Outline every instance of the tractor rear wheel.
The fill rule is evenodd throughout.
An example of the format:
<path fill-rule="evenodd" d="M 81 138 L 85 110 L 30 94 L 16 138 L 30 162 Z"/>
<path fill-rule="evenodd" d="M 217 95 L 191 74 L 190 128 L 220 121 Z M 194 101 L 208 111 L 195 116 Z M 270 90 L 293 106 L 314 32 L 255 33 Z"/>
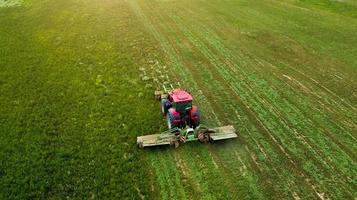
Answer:
<path fill-rule="evenodd" d="M 190 117 L 190 122 L 189 126 L 192 126 L 194 128 L 198 127 L 200 124 L 200 113 L 197 107 L 195 106 L 193 106 L 191 110 L 189 115 Z"/>
<path fill-rule="evenodd" d="M 197 120 L 192 123 L 193 128 L 195 128 L 199 126 L 200 124 L 200 120 Z"/>
<path fill-rule="evenodd" d="M 166 116 L 167 120 L 167 124 L 169 129 L 171 129 L 179 126 L 179 124 L 176 124 L 174 121 L 175 118 L 173 114 L 169 112 L 167 112 Z"/>

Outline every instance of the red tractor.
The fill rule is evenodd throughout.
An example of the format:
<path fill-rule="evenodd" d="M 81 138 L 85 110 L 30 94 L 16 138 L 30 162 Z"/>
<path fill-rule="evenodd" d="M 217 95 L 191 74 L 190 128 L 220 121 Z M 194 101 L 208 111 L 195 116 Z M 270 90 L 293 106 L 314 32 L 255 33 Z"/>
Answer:
<path fill-rule="evenodd" d="M 194 129 L 200 125 L 200 114 L 197 107 L 192 104 L 193 99 L 191 95 L 187 92 L 181 89 L 174 89 L 166 95 L 161 97 L 161 102 L 162 114 L 166 115 L 168 127 L 170 129 L 177 127 L 178 128 L 185 128 L 186 126 L 190 127 Z"/>
<path fill-rule="evenodd" d="M 200 125 L 200 114 L 196 106 L 192 105 L 192 96 L 187 92 L 181 89 L 174 89 L 167 93 L 167 88 L 163 85 L 164 92 L 162 91 L 155 91 L 155 96 L 157 100 L 161 100 L 162 113 L 166 116 L 169 129 L 163 132 L 157 134 L 147 135 L 137 137 L 137 143 L 140 148 L 164 145 L 171 145 L 178 147 L 180 143 L 195 141 L 205 142 L 223 140 L 237 137 L 234 127 L 231 125 L 219 127 L 209 128 L 203 125 Z M 171 84 L 171 88 L 173 88 Z"/>

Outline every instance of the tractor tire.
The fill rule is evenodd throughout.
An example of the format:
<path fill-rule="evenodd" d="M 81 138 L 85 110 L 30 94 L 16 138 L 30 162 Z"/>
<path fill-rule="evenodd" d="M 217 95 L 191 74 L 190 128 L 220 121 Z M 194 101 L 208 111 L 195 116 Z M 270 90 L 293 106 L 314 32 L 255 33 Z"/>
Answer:
<path fill-rule="evenodd" d="M 167 120 L 167 124 L 169 129 L 175 128 L 178 127 L 179 124 L 175 124 L 174 121 L 174 116 L 171 114 L 173 113 L 167 112 L 166 116 Z"/>
<path fill-rule="evenodd" d="M 200 124 L 200 120 L 196 120 L 198 121 L 194 121 L 193 124 L 193 128 L 195 128 L 199 126 Z"/>
<path fill-rule="evenodd" d="M 198 117 L 197 118 L 196 120 L 192 120 L 191 118 L 191 126 L 194 128 L 198 127 L 200 124 L 200 113 L 198 109 L 197 110 L 197 106 L 194 111 L 193 110 L 191 114 L 190 112 L 191 117 L 194 116 Z"/>
<path fill-rule="evenodd" d="M 171 106 L 171 104 L 169 100 L 165 98 L 166 99 L 161 99 L 161 110 L 162 114 L 166 115 L 168 112 L 168 110 Z"/>

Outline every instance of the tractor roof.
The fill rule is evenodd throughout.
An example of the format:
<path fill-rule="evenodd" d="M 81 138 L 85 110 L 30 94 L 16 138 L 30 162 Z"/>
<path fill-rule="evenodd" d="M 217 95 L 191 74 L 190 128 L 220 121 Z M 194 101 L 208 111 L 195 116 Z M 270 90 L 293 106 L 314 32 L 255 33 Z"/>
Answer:
<path fill-rule="evenodd" d="M 191 95 L 187 92 L 181 89 L 175 89 L 170 92 L 170 96 L 172 97 L 174 102 L 175 102 L 192 101 L 193 99 Z"/>

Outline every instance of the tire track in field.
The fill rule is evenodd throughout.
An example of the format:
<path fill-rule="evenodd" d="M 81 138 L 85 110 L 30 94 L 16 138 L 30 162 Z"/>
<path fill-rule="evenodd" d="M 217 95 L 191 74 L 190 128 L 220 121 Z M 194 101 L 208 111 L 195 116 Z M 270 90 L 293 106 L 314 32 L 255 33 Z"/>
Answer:
<path fill-rule="evenodd" d="M 347 156 L 349 156 L 351 160 L 355 161 L 356 159 L 354 154 L 352 153 L 356 150 L 351 150 L 344 144 L 339 141 L 333 134 L 329 129 L 334 129 L 328 124 L 332 123 L 333 124 L 342 130 L 342 131 L 348 133 L 342 138 L 346 137 L 356 142 L 353 137 L 348 131 L 336 124 L 332 122 L 327 119 L 329 123 L 327 124 L 321 124 L 325 121 L 321 121 L 317 119 L 309 113 L 302 109 L 303 108 L 307 109 L 306 105 L 299 103 L 301 102 L 296 102 L 292 101 L 290 97 L 284 94 L 281 96 L 285 97 L 287 106 L 288 105 L 292 105 L 288 107 L 292 107 L 296 114 L 297 113 L 301 115 L 308 116 L 306 120 L 310 122 L 310 124 L 319 124 L 321 129 L 325 130 L 320 133 L 322 134 L 326 134 L 331 140 L 334 143 L 341 149 L 341 151 L 345 152 Z M 286 81 L 278 76 L 274 71 L 270 72 L 275 75 L 276 79 L 283 83 L 287 86 L 292 90 L 298 90 L 300 84 L 297 84 L 293 85 L 288 82 L 294 79 L 285 75 L 282 76 L 286 78 L 289 80 Z M 266 82 L 272 83 L 269 85 L 278 85 L 277 81 L 273 80 L 269 80 Z M 344 140 L 344 142 L 352 148 L 354 148 L 352 143 L 348 140 Z M 298 97 L 299 99 L 303 99 L 303 96 L 299 93 L 295 93 Z M 311 108 L 317 112 L 322 112 L 316 108 L 317 107 L 313 107 Z M 280 89 L 273 86 L 271 87 L 276 91 L 280 91 L 278 90 Z M 328 130 L 326 127 L 327 125 L 329 128 Z M 271 63 L 267 63 L 268 65 Z M 284 114 L 286 114 L 285 111 Z M 279 112 L 281 111 L 276 111 Z M 291 123 L 293 122 L 288 122 Z"/>
<path fill-rule="evenodd" d="M 212 121 L 213 120 L 207 120 L 212 122 L 209 124 L 217 123 Z M 178 44 L 177 43 L 173 43 L 173 46 L 177 46 Z M 230 183 L 233 185 L 234 185 L 234 180 Z M 229 186 L 231 184 L 225 184 L 227 183 L 223 182 L 224 184 Z M 214 174 L 211 175 L 207 177 L 210 177 L 214 175 Z M 208 111 L 204 113 L 208 113 L 209 110 L 206 110 Z M 234 190 L 230 191 L 234 193 Z M 217 119 L 213 119 L 216 121 L 217 121 Z M 217 173 L 215 174 L 219 174 L 221 173 Z M 218 124 L 220 124 L 219 121 Z M 212 159 L 213 163 L 214 163 L 214 162 Z M 210 163 L 210 162 L 211 161 L 207 162 Z M 210 184 L 213 185 L 215 184 Z M 159 15 L 158 13 L 157 15 Z M 205 121 L 207 121 L 206 119 Z M 162 17 L 161 18 L 162 20 Z"/>
<path fill-rule="evenodd" d="M 262 102 L 265 103 L 265 101 Z"/>
<path fill-rule="evenodd" d="M 160 191 L 161 199 L 178 199 L 177 197 L 181 197 L 179 199 L 187 199 L 179 173 L 177 173 L 177 169 L 174 160 L 172 159 L 172 155 L 169 154 L 168 150 L 158 151 L 154 151 L 157 149 L 153 149 L 155 150 L 148 152 L 149 157 L 151 161 L 151 165 L 154 170 L 159 186 Z"/>
<path fill-rule="evenodd" d="M 257 68 L 254 66 L 259 65 L 263 67 L 269 66 L 273 69 L 277 68 L 271 64 L 263 66 L 261 62 L 262 61 L 257 60 L 252 54 L 248 54 L 249 60 L 253 60 L 257 61 L 254 63 L 250 63 L 250 67 L 254 67 L 253 68 L 257 69 L 259 69 L 255 71 L 258 72 L 263 68 Z M 348 109 L 348 108 L 341 107 L 341 104 L 335 101 L 334 100 L 334 104 L 329 106 L 328 108 L 332 110 L 336 110 L 337 108 L 341 108 L 341 111 L 335 112 L 340 114 L 347 113 Z M 203 27 L 202 32 L 212 34 L 216 41 L 221 41 L 217 35 L 213 33 L 208 29 L 204 29 L 207 27 Z M 228 56 L 228 58 L 232 59 L 231 55 L 235 55 L 233 54 L 227 53 L 223 47 L 223 49 L 218 47 L 219 51 L 225 51 L 223 54 L 224 56 Z M 197 13 L 190 10 L 185 7 L 182 7 L 181 10 L 185 10 L 185 12 L 189 12 L 191 15 L 195 15 Z M 320 99 L 325 101 L 325 103 L 330 104 L 330 102 L 328 102 L 326 97 L 330 97 L 329 96 L 325 96 L 325 98 L 320 97 Z M 330 121 L 330 123 L 332 123 L 336 124 L 340 129 L 344 130 L 343 127 L 339 126 L 334 121 Z M 241 60 L 245 60 L 242 56 L 237 59 L 241 64 Z M 212 27 L 216 27 L 216 30 L 220 30 L 218 26 L 214 23 Z M 246 62 L 242 62 L 242 66 L 249 67 Z M 245 53 L 241 52 L 241 54 L 247 54 L 248 51 L 249 53 L 249 50 L 245 49 Z M 312 95 L 318 96 L 318 94 L 311 92 L 311 96 Z M 281 80 L 281 77 L 274 75 L 276 78 Z M 352 135 L 348 135 L 354 140 L 356 140 Z M 357 117 L 348 117 L 351 119 L 355 119 Z M 291 68 L 291 70 L 295 70 L 289 66 L 289 70 Z M 347 134 L 350 134 L 346 131 L 343 131 Z M 211 45 L 216 46 L 216 43 Z M 217 44 L 221 47 L 223 45 Z M 201 21 L 202 25 L 204 21 Z M 244 46 L 243 46 L 239 48 L 244 48 Z M 207 42 L 213 42 L 211 41 L 213 40 L 209 41 Z M 311 91 L 315 90 L 311 89 Z M 347 117 L 349 116 L 345 116 L 343 117 Z M 224 20 L 223 22 L 220 23 L 224 23 Z M 240 54 L 235 54 L 238 55 Z M 304 83 L 306 82 L 305 80 Z"/>
<path fill-rule="evenodd" d="M 220 28 L 219 27 L 223 27 L 222 26 L 222 24 L 226 23 L 225 22 L 223 19 L 220 23 L 221 26 L 219 26 L 218 28 L 217 28 L 215 29 L 220 30 Z M 332 108 L 335 107 L 340 107 L 341 105 L 341 103 L 337 103 L 336 106 L 332 106 Z M 194 15 L 196 14 L 197 17 L 197 12 L 190 11 L 192 12 L 189 14 Z M 217 27 L 213 21 L 213 24 L 210 25 L 210 27 Z M 186 9 L 185 11 L 186 13 L 187 9 L 186 7 L 179 8 L 182 10 L 182 9 Z M 232 17 L 232 18 L 236 18 L 236 17 L 232 15 L 228 15 Z M 239 32 L 236 34 L 241 34 L 242 37 L 243 33 L 239 33 Z M 207 21 L 205 18 L 206 22 L 207 22 Z M 214 6 L 213 4 L 212 6 Z M 203 22 L 205 22 L 204 20 Z M 249 35 L 248 33 L 247 35 Z M 291 42 L 291 39 L 290 40 Z"/>
<path fill-rule="evenodd" d="M 286 128 L 292 132 L 297 140 L 302 141 L 300 142 L 304 145 L 303 146 L 302 148 L 307 147 L 308 150 L 314 155 L 313 160 L 316 160 L 318 166 L 319 165 L 323 165 L 325 166 L 320 166 L 320 168 L 324 168 L 328 170 L 331 169 L 342 174 L 348 174 L 348 172 L 344 171 L 343 172 L 335 167 L 335 164 L 331 164 L 332 159 L 328 159 L 329 155 L 327 156 L 323 155 L 315 149 L 319 148 L 317 146 L 317 145 L 309 141 L 306 141 L 310 138 L 305 139 L 306 137 L 299 132 L 294 126 L 297 126 L 286 120 L 283 115 L 286 113 L 283 113 L 276 109 L 277 108 L 271 104 L 273 103 L 268 101 L 266 104 L 271 105 L 272 111 L 275 115 L 276 117 L 281 119 L 287 126 Z M 345 185 L 345 181 L 350 182 L 351 182 L 351 179 L 347 180 L 343 177 L 344 180 L 339 180 L 340 184 Z M 327 161 L 323 159 L 326 157 Z M 292 105 L 291 108 L 295 108 Z M 331 176 L 335 177 L 335 174 Z M 326 172 L 327 174 L 330 172 Z"/>
<path fill-rule="evenodd" d="M 269 72 L 273 74 L 276 78 L 275 79 L 285 83 L 288 86 L 293 90 L 298 92 L 294 93 L 297 95 L 302 99 L 304 99 L 308 101 L 313 105 L 314 105 L 313 101 L 314 102 L 320 105 L 325 109 L 327 109 L 330 113 L 335 114 L 344 115 L 343 117 L 347 120 L 352 120 L 355 118 L 352 116 L 348 116 L 344 114 L 348 112 L 347 107 L 346 109 L 342 107 L 336 101 L 333 105 L 325 99 L 329 96 L 325 96 L 323 97 L 316 93 L 318 92 L 312 92 L 316 89 L 311 88 L 314 86 L 306 86 L 308 80 L 304 81 L 305 84 L 303 84 L 294 77 L 286 75 L 287 74 L 282 71 L 278 71 L 277 68 L 267 61 L 263 60 L 259 60 L 257 59 L 255 58 L 257 61 L 257 65 L 260 65 L 262 67 L 271 66 L 269 70 Z M 333 124 L 343 131 L 346 136 L 350 138 L 354 141 L 356 141 L 356 138 L 351 134 L 343 127 L 332 120 L 328 119 L 330 124 L 331 123 Z M 303 92 L 306 95 L 308 95 L 312 97 L 308 99 L 300 94 L 299 91 Z M 295 102 L 291 101 L 291 103 L 295 104 L 300 102 Z M 276 73 L 281 73 L 281 75 L 280 76 Z M 337 109 L 341 107 L 341 111 Z M 253 54 L 248 56 L 253 57 Z M 282 77 L 286 78 L 285 79 L 284 81 Z M 288 69 L 291 69 L 290 65 Z M 328 107 L 327 104 L 331 104 Z M 294 83 L 295 87 L 292 85 Z M 299 110 L 299 105 L 297 107 Z M 290 81 L 286 81 L 286 79 L 288 80 Z M 302 112 L 303 110 L 300 109 Z"/>
<path fill-rule="evenodd" d="M 140 7 L 137 3 L 136 1 L 129 1 L 130 6 L 134 12 L 142 22 L 143 24 L 150 33 L 153 34 L 154 38 L 159 42 L 166 54 L 173 63 L 173 66 L 177 69 L 180 74 L 185 74 L 184 68 L 179 65 L 178 59 L 175 55 L 175 51 L 174 50 L 168 43 L 165 38 L 163 38 L 142 11 Z M 157 181 L 159 182 L 161 198 L 166 199 L 164 198 L 168 198 L 166 192 L 171 190 L 169 189 L 163 187 L 168 183 L 166 182 L 172 180 L 167 176 L 162 178 L 161 172 L 159 169 L 163 170 L 168 169 L 164 166 L 158 169 L 159 165 L 160 164 L 154 161 L 160 159 L 165 159 L 163 154 L 159 154 L 161 155 L 155 155 L 151 158 L 152 164 L 156 170 L 155 169 L 155 173 L 158 177 Z M 182 76 L 186 83 L 187 81 L 188 77 L 192 79 L 191 77 L 187 76 Z M 181 172 L 177 169 L 176 172 L 178 174 Z M 165 155 L 166 159 L 170 157 Z"/>
<path fill-rule="evenodd" d="M 206 82 L 210 83 L 208 85 L 213 87 L 207 88 L 205 87 L 207 86 L 199 86 L 206 89 L 204 90 L 211 90 L 209 91 L 219 90 L 224 91 L 224 88 L 221 89 L 221 86 L 214 84 L 215 81 L 211 79 L 207 78 L 205 78 Z M 202 69 L 198 72 L 193 72 L 196 70 L 192 70 L 195 68 L 189 67 L 191 69 L 191 73 L 195 76 L 199 78 L 197 78 L 198 82 L 203 82 L 202 80 L 200 81 L 200 74 L 207 74 L 211 72 L 207 72 L 204 68 Z M 233 169 L 228 169 L 228 171 L 230 171 L 231 176 L 236 174 Z M 225 159 L 225 164 L 226 163 L 230 163 L 228 162 L 233 159 L 232 155 L 230 158 Z M 223 118 L 220 114 L 221 117 L 218 118 L 223 119 L 228 119 L 232 116 L 226 116 L 226 114 Z M 263 169 L 259 168 L 260 165 L 255 162 L 257 161 L 254 161 L 260 171 Z M 221 151 L 222 152 L 224 152 L 220 155 L 228 154 L 227 152 Z M 214 106 L 214 107 L 216 110 L 220 110 L 219 108 L 215 108 L 218 106 Z M 217 155 L 213 154 L 217 158 L 219 158 L 219 155 Z M 224 164 L 223 164 L 219 166 L 225 168 Z M 213 97 L 206 96 L 209 97 L 212 101 Z M 235 176 L 233 177 L 239 177 L 239 175 Z M 236 181 L 232 180 L 233 183 Z M 217 113 L 221 113 L 223 112 L 219 112 Z M 218 159 L 216 160 L 220 160 L 222 159 Z M 185 65 L 188 66 L 189 64 Z M 249 149 L 248 152 L 250 152 Z M 252 155 L 252 153 L 249 154 Z M 216 95 L 219 96 L 221 95 Z M 221 124 L 223 123 L 218 123 Z M 230 123 L 233 124 L 235 123 Z M 224 163 L 224 162 L 220 162 L 223 163 Z M 237 155 L 236 153 L 235 155 Z M 252 160 L 254 160 L 253 158 Z M 236 165 L 238 165 L 237 163 Z M 231 164 L 230 166 L 232 166 Z M 228 100 L 228 97 L 227 98 Z"/>
<path fill-rule="evenodd" d="M 250 150 L 246 148 L 247 152 L 249 152 L 251 158 L 256 166 L 260 172 L 263 170 L 261 165 L 260 164 L 256 162 L 256 157 Z M 215 89 L 210 88 L 211 91 L 215 91 L 214 90 L 219 88 L 220 89 L 217 85 L 214 85 L 214 87 Z M 228 119 L 234 117 L 232 116 L 224 116 L 226 117 L 221 117 L 219 118 L 224 118 Z M 266 154 L 262 148 L 260 148 L 260 152 L 261 150 L 264 154 L 266 158 L 267 157 Z M 281 182 L 284 182 L 285 178 L 286 177 L 281 177 Z M 235 117 L 231 120 L 235 121 L 236 120 L 241 120 L 240 118 L 236 119 Z M 275 169 L 273 165 L 269 168 Z M 222 94 L 216 95 L 219 96 L 225 96 Z M 286 185 L 294 185 L 290 183 Z M 231 172 L 232 175 L 236 173 L 232 172 Z M 229 97 L 227 97 L 227 99 L 231 97 L 232 95 Z M 277 170 L 273 170 L 276 172 L 277 172 Z M 235 126 L 238 127 L 242 127 L 240 126 Z M 237 123 L 233 123 L 231 124 L 235 124 Z M 231 159 L 234 157 L 229 158 Z M 238 129 L 241 130 L 241 128 Z M 229 161 L 229 159 L 226 160 Z M 230 112 L 232 111 L 231 109 Z M 211 83 L 210 85 L 212 85 Z M 222 151 L 224 151 L 223 149 Z M 264 170 L 266 170 L 265 168 Z M 226 153 L 227 155 L 227 152 Z"/>
<path fill-rule="evenodd" d="M 298 70 L 300 72 L 304 74 L 313 82 L 319 86 L 323 86 L 321 88 L 325 90 L 325 92 L 332 94 L 333 97 L 337 98 L 340 102 L 340 103 L 335 104 L 338 105 L 343 104 L 347 107 L 351 108 L 356 111 L 356 107 L 351 104 L 347 102 L 342 98 L 340 97 L 334 92 L 327 88 L 310 76 L 306 75 L 306 73 L 301 72 L 303 71 Z M 258 15 L 260 13 L 256 12 L 255 13 L 249 12 L 241 12 L 238 14 L 243 15 L 247 18 L 253 17 Z M 228 15 L 233 19 L 237 19 L 236 15 L 228 12 L 228 13 L 225 14 Z M 211 2 L 207 4 L 209 5 L 210 4 L 211 8 L 215 8 L 218 6 Z M 261 22 L 256 22 L 262 26 L 260 27 L 265 27 L 265 25 Z M 310 51 L 311 52 L 315 52 L 313 49 L 305 46 L 306 49 L 307 47 Z M 291 41 L 294 41 L 288 37 L 284 35 L 284 37 Z M 265 4 L 263 5 L 271 7 L 273 5 L 269 4 Z M 279 18 L 273 18 L 277 21 L 279 21 L 281 19 Z M 225 20 L 222 20 L 221 23 L 225 23 Z M 269 17 L 275 17 L 270 15 L 269 15 Z M 292 68 L 292 70 L 296 70 L 295 68 Z M 250 33 L 246 34 L 249 35 L 250 35 Z M 279 2 L 274 2 L 277 3 Z M 192 7 L 191 5 L 190 8 Z"/>
<path fill-rule="evenodd" d="M 188 167 L 187 163 L 181 158 L 180 153 L 174 153 L 175 157 L 175 161 L 177 166 L 179 170 L 182 174 L 182 182 L 184 185 L 185 190 L 190 190 L 191 192 L 192 193 L 188 193 L 189 197 L 189 199 L 193 199 L 198 196 L 203 196 L 203 192 L 201 188 L 200 189 L 200 185 L 197 181 L 190 167 Z"/>
<path fill-rule="evenodd" d="M 173 47 L 169 40 L 166 39 L 157 29 L 145 15 L 142 11 L 136 0 L 132 0 L 134 1 L 129 1 L 130 6 L 134 12 L 139 18 L 143 23 L 143 24 L 159 43 L 163 50 L 166 54 L 168 62 L 169 61 L 168 65 L 172 66 L 175 68 L 170 70 L 176 72 L 172 74 L 172 77 L 180 77 L 177 79 L 181 80 L 182 85 L 187 87 L 191 89 L 191 91 L 195 91 L 198 95 L 197 99 L 198 99 L 200 103 L 204 105 L 204 108 L 207 108 L 208 113 L 210 113 L 214 116 L 216 115 L 211 108 L 210 103 L 206 101 L 204 95 L 203 97 L 202 92 L 198 87 L 196 82 L 192 76 L 183 65 L 176 50 Z M 161 13 L 155 13 L 159 15 Z M 185 85 L 189 83 L 191 85 Z"/>
<path fill-rule="evenodd" d="M 279 143 L 277 140 L 268 129 L 266 129 L 263 122 L 262 123 L 258 117 L 255 117 L 265 130 L 268 134 L 270 137 L 274 142 L 280 149 L 284 154 L 287 158 L 288 156 L 289 161 L 294 164 L 294 162 L 291 157 L 286 151 Z M 203 52 L 204 54 L 206 53 L 206 57 L 207 55 L 208 59 L 212 60 L 212 54 L 211 54 L 208 52 Z M 191 42 L 196 44 L 200 41 L 196 40 L 191 40 Z M 229 75 L 227 74 L 223 74 L 223 77 Z M 220 64 L 214 63 L 214 65 L 218 65 Z M 186 34 L 186 37 L 188 37 L 190 36 Z M 231 80 L 225 80 L 228 82 Z M 259 105 L 254 105 L 257 106 Z M 232 80 L 234 80 L 233 78 Z"/>
<path fill-rule="evenodd" d="M 175 68 L 176 72 L 178 72 L 182 75 L 179 77 L 184 79 L 184 83 L 189 83 L 194 84 L 194 90 L 197 91 L 201 91 L 197 89 L 197 85 L 193 78 L 189 75 L 191 74 L 183 69 L 185 69 L 182 65 L 180 61 L 177 56 L 177 54 L 168 41 L 164 38 L 162 36 L 151 23 L 142 12 L 141 9 L 137 3 L 131 0 L 130 4 L 134 11 L 147 27 L 154 36 L 160 43 L 167 54 L 172 63 Z M 204 96 L 201 101 L 199 100 L 200 103 L 205 103 L 205 108 L 212 113 L 213 109 L 210 109 L 209 103 L 205 100 Z M 206 181 L 200 177 L 199 173 L 195 175 L 202 180 L 202 181 L 201 185 L 207 185 Z M 203 191 L 204 194 L 210 194 L 210 191 L 206 190 Z M 190 81 L 189 79 L 185 77 L 189 77 Z M 200 94 L 202 95 L 202 91 Z M 215 116 L 214 112 L 213 115 Z M 194 170 L 191 171 L 195 172 Z M 224 183 L 223 180 L 222 183 Z M 210 112 L 205 112 L 208 113 Z M 210 184 L 213 185 L 215 184 Z M 204 189 L 206 188 L 205 186 Z"/>
<path fill-rule="evenodd" d="M 277 89 L 273 87 L 271 87 L 274 89 Z M 288 107 L 293 107 L 289 105 Z M 296 107 L 295 106 L 295 108 L 296 108 Z"/>
<path fill-rule="evenodd" d="M 287 115 L 288 114 L 284 112 L 286 111 L 282 111 L 278 110 L 276 104 L 274 107 L 274 112 L 280 116 L 282 116 L 278 118 L 280 118 L 288 124 L 292 125 L 293 130 L 291 131 L 296 132 L 296 130 L 293 126 L 292 122 L 286 120 L 282 115 L 283 114 Z M 289 101 L 283 101 L 284 104 L 287 104 L 287 107 L 293 108 L 293 110 L 299 110 L 295 112 L 297 113 L 300 114 L 306 114 L 301 111 L 300 112 L 299 106 L 292 105 L 293 102 Z M 270 86 L 272 90 L 273 91 L 269 91 L 271 92 L 278 91 L 280 90 L 273 85 L 275 84 L 269 84 L 272 86 Z M 268 99 L 267 100 L 270 106 L 271 105 L 275 102 L 273 100 L 273 102 Z M 314 145 L 309 143 L 308 146 Z M 308 119 L 308 121 L 312 123 L 313 122 Z M 268 82 L 272 82 L 275 80 L 272 80 Z M 278 79 L 279 79 L 279 77 L 275 78 Z M 302 138 L 305 136 L 301 136 Z M 261 87 L 263 88 L 262 84 Z M 257 89 L 252 88 L 255 90 Z M 295 120 L 298 121 L 300 120 Z M 314 127 L 309 127 L 312 128 Z M 290 84 L 289 86 L 291 86 Z M 277 101 L 279 101 L 278 99 Z"/>
<path fill-rule="evenodd" d="M 214 157 L 212 161 L 214 164 L 216 168 L 220 168 L 221 169 L 219 173 L 218 172 L 215 174 L 222 174 L 226 175 L 226 179 L 225 181 L 229 183 L 228 186 L 232 185 L 237 187 L 235 188 L 242 188 L 242 185 L 237 185 L 238 183 L 236 179 L 241 176 L 245 174 L 240 170 L 235 171 L 233 166 L 241 167 L 242 168 L 246 168 L 246 166 L 242 166 L 243 163 L 238 160 L 234 159 L 231 159 L 234 157 L 225 157 L 225 159 L 220 158 L 228 153 L 227 149 L 226 148 L 226 152 L 222 151 L 218 154 L 217 155 L 216 150 L 212 150 L 212 148 L 209 148 L 210 154 L 204 157 Z M 202 70 L 198 72 L 195 72 L 192 67 L 187 64 L 185 65 L 190 69 L 192 74 L 196 77 L 197 77 L 197 82 L 202 83 L 204 82 L 199 75 L 200 74 L 206 74 L 205 69 Z M 202 84 L 200 84 L 200 88 L 206 91 L 212 90 L 211 88 L 209 89 Z M 220 109 L 216 103 L 212 103 L 213 107 L 216 111 L 220 111 Z M 214 82 L 208 81 L 211 79 L 204 79 L 207 81 L 214 87 L 216 87 L 215 89 L 220 89 L 215 86 L 218 86 L 212 83 Z M 232 165 L 228 165 L 231 167 L 227 168 L 227 163 L 232 162 L 232 160 L 236 164 Z M 210 95 L 206 95 L 207 98 L 211 100 L 214 98 Z M 224 124 L 226 123 L 218 122 L 218 124 Z M 220 114 L 218 115 L 220 119 L 222 118 Z M 176 44 L 176 45 L 180 46 L 180 44 Z M 222 112 L 218 112 L 216 113 L 220 113 Z M 238 196 L 235 197 L 238 198 Z"/>
<path fill-rule="evenodd" d="M 298 107 L 293 107 L 298 110 L 299 110 Z M 298 111 L 296 112 L 300 114 L 300 111 Z M 277 89 L 273 87 L 271 87 L 274 89 Z M 279 79 L 279 77 L 276 78 Z M 277 91 L 279 91 L 278 88 Z M 289 107 L 291 107 L 290 105 Z M 340 145 L 339 144 L 339 146 L 340 146 Z"/>

